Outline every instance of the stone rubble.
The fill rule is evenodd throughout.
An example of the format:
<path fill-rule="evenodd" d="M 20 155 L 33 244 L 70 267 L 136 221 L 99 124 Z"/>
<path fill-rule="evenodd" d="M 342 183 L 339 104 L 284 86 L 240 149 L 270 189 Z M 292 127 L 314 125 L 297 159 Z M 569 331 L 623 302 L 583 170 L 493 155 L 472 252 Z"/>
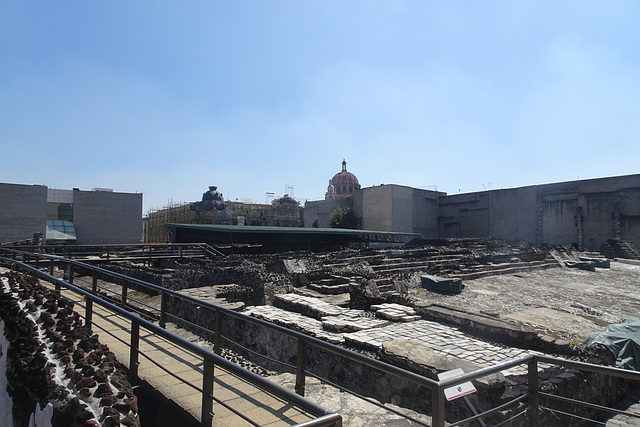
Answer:
<path fill-rule="evenodd" d="M 137 398 L 127 378 L 123 367 L 105 345 L 100 344 L 97 334 L 93 334 L 90 328 L 84 327 L 78 313 L 74 312 L 73 303 L 40 284 L 37 279 L 14 272 L 5 270 L 0 280 L 0 313 L 5 324 L 5 334 L 11 343 L 8 354 L 7 377 L 14 408 L 14 422 L 25 425 L 38 404 L 43 408 L 48 403 L 53 406 L 53 425 L 82 426 L 120 426 L 139 427 Z"/>

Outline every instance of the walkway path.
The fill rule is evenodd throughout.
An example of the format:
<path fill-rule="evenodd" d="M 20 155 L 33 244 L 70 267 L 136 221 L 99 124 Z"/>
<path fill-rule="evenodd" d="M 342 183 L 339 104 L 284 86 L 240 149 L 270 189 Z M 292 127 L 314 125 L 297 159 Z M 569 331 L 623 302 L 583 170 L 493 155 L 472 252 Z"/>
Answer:
<path fill-rule="evenodd" d="M 186 351 L 167 340 L 141 328 L 140 333 L 140 361 L 138 369 L 138 376 L 188 412 L 198 421 L 201 416 L 201 395 L 203 362 L 200 357 Z M 238 378 L 232 374 L 216 366 L 214 373 L 214 396 L 241 414 L 254 420 L 261 426 L 281 426 L 301 423 L 316 418 L 312 415 L 299 408 Z M 128 367 L 129 360 L 130 322 L 118 315 L 109 312 L 94 304 L 93 319 L 93 331 L 99 334 L 100 342 L 107 345 L 121 363 Z M 214 426 L 248 426 L 247 421 L 223 406 L 214 402 Z M 84 313 L 85 303 L 74 294 L 63 291 L 63 295 L 76 301 L 76 312 Z M 202 346 L 211 348 L 207 342 L 200 342 Z M 164 370 L 148 360 L 150 359 L 162 366 Z"/>

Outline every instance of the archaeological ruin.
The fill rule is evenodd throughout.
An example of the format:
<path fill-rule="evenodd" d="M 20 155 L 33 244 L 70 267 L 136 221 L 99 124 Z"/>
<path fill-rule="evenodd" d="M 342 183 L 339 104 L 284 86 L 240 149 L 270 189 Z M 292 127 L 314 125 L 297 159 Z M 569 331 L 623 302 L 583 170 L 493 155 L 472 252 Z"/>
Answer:
<path fill-rule="evenodd" d="M 330 181 L 324 200 L 306 202 L 304 206 L 288 195 L 260 204 L 226 200 L 215 185 L 200 200 L 151 212 L 137 229 L 130 220 L 139 207 L 141 196 L 98 191 L 54 191 L 41 186 L 0 185 L 0 199 L 22 198 L 13 213 L 5 214 L 5 229 L 15 223 L 21 234 L 2 232 L 15 243 L 0 246 L 0 315 L 6 341 L 0 342 L 0 363 L 15 425 L 27 425 L 31 417 L 50 417 L 54 425 L 105 426 L 264 424 L 275 425 L 488 425 L 525 426 L 638 425 L 640 418 L 640 338 L 638 312 L 640 305 L 640 175 L 607 178 L 451 195 L 438 191 L 387 184 L 363 188 L 344 163 Z M 87 226 L 97 211 L 119 199 L 128 205 L 123 231 L 129 240 L 116 243 L 104 239 L 117 228 L 113 212 L 93 229 Z M 71 236 L 46 220 L 75 222 L 76 245 L 49 245 L 54 235 L 63 240 Z M 336 212 L 350 214 L 356 228 L 337 228 Z M 261 397 L 239 389 L 248 383 L 267 393 Z M 142 245 L 131 241 L 131 235 L 142 230 Z M 40 239 L 26 230 L 40 231 Z"/>

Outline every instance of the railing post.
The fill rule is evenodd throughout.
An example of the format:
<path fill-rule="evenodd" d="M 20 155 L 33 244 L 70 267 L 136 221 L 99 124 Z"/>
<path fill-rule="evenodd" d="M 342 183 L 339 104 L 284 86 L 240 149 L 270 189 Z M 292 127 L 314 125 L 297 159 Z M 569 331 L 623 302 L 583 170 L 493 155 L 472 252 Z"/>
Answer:
<path fill-rule="evenodd" d="M 296 367 L 296 377 L 295 392 L 303 397 L 305 393 L 305 374 L 307 359 L 307 343 L 303 338 L 298 338 L 297 360 Z"/>
<path fill-rule="evenodd" d="M 53 276 L 54 272 L 54 261 L 55 260 L 51 259 L 49 265 L 49 275 Z"/>
<path fill-rule="evenodd" d="M 73 266 L 70 262 L 68 265 L 68 283 L 73 284 L 74 273 Z"/>
<path fill-rule="evenodd" d="M 439 386 L 438 385 L 438 389 L 432 390 L 432 427 L 445 427 L 445 401 L 444 388 Z"/>
<path fill-rule="evenodd" d="M 129 375 L 131 379 L 136 379 L 138 375 L 139 355 L 139 329 L 140 327 L 138 323 L 133 320 L 131 322 L 131 338 L 129 371 Z"/>
<path fill-rule="evenodd" d="M 98 280 L 97 273 L 94 269 L 92 277 L 92 292 L 93 294 L 97 294 L 97 282 Z"/>
<path fill-rule="evenodd" d="M 159 326 L 163 328 L 166 328 L 166 313 L 167 299 L 168 297 L 166 292 L 162 291 L 161 294 L 160 311 Z"/>
<path fill-rule="evenodd" d="M 214 381 L 214 362 L 206 356 L 204 359 L 202 397 L 201 426 L 211 427 L 213 419 L 213 403 Z"/>
<path fill-rule="evenodd" d="M 529 424 L 531 426 L 538 426 L 538 416 L 539 396 L 538 392 L 539 382 L 537 366 L 537 360 L 534 356 L 528 363 L 528 380 L 529 402 L 528 412 Z"/>
<path fill-rule="evenodd" d="M 121 303 L 122 307 L 125 307 L 127 302 L 127 290 L 128 288 L 126 279 L 122 279 L 122 286 L 121 299 Z"/>
<path fill-rule="evenodd" d="M 214 353 L 220 355 L 222 348 L 222 327 L 223 323 L 224 315 L 220 310 L 217 310 L 215 318 L 214 343 Z"/>
<path fill-rule="evenodd" d="M 85 325 L 88 329 L 92 327 L 92 312 L 93 300 L 89 298 L 86 298 L 85 313 Z"/>

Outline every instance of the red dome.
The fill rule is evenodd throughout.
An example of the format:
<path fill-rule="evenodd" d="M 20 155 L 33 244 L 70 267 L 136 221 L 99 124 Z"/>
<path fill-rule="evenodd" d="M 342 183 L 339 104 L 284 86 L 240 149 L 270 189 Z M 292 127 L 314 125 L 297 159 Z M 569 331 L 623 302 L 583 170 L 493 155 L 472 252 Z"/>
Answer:
<path fill-rule="evenodd" d="M 356 176 L 346 170 L 346 161 L 344 159 L 342 165 L 342 171 L 334 175 L 332 179 L 330 180 L 326 198 L 345 197 L 352 195 L 354 191 L 360 189 L 361 187 Z"/>

